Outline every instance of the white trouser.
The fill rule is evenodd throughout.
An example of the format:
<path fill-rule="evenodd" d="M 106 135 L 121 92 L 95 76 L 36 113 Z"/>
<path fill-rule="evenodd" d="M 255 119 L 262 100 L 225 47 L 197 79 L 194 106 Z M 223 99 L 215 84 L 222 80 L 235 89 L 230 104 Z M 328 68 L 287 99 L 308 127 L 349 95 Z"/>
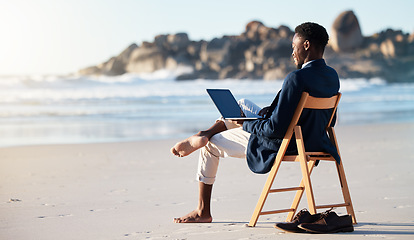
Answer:
<path fill-rule="evenodd" d="M 224 121 L 227 130 L 214 135 L 207 144 L 206 146 L 201 149 L 200 154 L 197 175 L 197 180 L 206 184 L 213 184 L 217 173 L 220 157 L 226 157 L 245 158 L 246 154 L 246 150 L 250 134 L 237 125 L 221 118 L 217 121 Z M 257 117 L 261 108 L 249 100 L 243 99 L 238 101 L 239 105 L 242 109 L 246 117 Z"/>

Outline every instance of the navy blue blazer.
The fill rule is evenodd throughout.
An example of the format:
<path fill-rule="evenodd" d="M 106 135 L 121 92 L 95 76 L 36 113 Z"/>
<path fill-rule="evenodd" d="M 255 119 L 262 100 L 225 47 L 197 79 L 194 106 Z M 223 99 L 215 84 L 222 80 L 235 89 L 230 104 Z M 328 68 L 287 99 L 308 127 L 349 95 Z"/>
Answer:
<path fill-rule="evenodd" d="M 331 97 L 338 93 L 339 89 L 339 80 L 337 72 L 326 64 L 322 58 L 311 62 L 301 69 L 291 72 L 285 79 L 281 91 L 275 99 L 271 106 L 270 112 L 265 119 L 250 121 L 244 121 L 243 125 L 243 129 L 251 134 L 248 145 L 246 156 L 249 168 L 256 173 L 266 173 L 270 171 L 285 134 L 291 121 L 302 94 L 304 91 L 315 97 Z M 305 144 L 306 151 L 322 151 L 330 153 L 339 163 L 340 159 L 335 146 L 331 142 L 326 132 L 326 127 L 329 121 L 332 111 L 331 109 L 323 110 L 316 110 L 304 109 L 298 123 L 301 126 Z M 297 154 L 295 141 L 291 141 L 286 154 Z"/>

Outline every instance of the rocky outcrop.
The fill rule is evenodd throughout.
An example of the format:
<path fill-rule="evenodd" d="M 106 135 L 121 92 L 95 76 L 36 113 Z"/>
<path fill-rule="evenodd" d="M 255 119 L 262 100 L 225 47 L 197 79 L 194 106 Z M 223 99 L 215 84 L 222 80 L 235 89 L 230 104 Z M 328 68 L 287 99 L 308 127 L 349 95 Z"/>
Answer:
<path fill-rule="evenodd" d="M 331 47 L 336 51 L 340 52 L 353 51 L 359 48 L 363 42 L 363 38 L 358 20 L 353 11 L 345 11 L 338 16 L 335 20 L 332 27 L 331 31 L 330 40 Z"/>
<path fill-rule="evenodd" d="M 368 37 L 364 37 L 362 45 L 353 51 L 347 52 L 340 51 L 336 52 L 330 49 L 326 52 L 325 57 L 330 66 L 336 69 L 341 78 L 369 78 L 378 77 L 390 81 L 414 81 L 414 42 L 410 35 L 398 30 L 388 29 Z"/>
<path fill-rule="evenodd" d="M 186 33 L 168 34 L 156 36 L 152 42 L 144 42 L 139 46 L 135 44 L 131 45 L 118 55 L 101 64 L 80 70 L 79 73 L 85 75 L 119 75 L 125 73 L 147 73 L 162 69 L 175 69 L 181 66 L 190 67 L 194 71 L 177 77 L 177 80 L 208 79 L 225 79 L 229 78 L 242 79 L 263 79 L 267 80 L 282 79 L 290 72 L 295 69 L 291 56 L 291 42 L 294 32 L 284 25 L 277 28 L 268 27 L 259 21 L 252 21 L 246 25 L 245 31 L 239 35 L 233 36 L 224 36 L 207 41 L 191 41 Z M 377 77 L 386 79 L 390 81 L 414 81 L 414 33 L 410 35 L 398 30 L 389 29 L 370 36 L 362 36 L 358 19 L 352 11 L 345 11 L 338 16 L 333 24 L 329 43 L 324 56 L 328 64 L 337 70 L 340 78 L 368 78 Z"/>
<path fill-rule="evenodd" d="M 129 62 L 131 54 L 134 50 L 138 49 L 138 47 L 135 43 L 133 44 L 132 44 L 119 54 L 118 56 L 110 58 L 108 61 L 100 64 L 99 65 L 86 68 L 79 71 L 80 74 L 85 75 L 101 74 L 106 75 L 119 75 L 123 74 L 127 72 L 126 66 Z"/>
<path fill-rule="evenodd" d="M 163 51 L 154 44 L 152 43 L 144 43 L 141 47 L 137 48 L 131 53 L 129 61 L 125 68 L 127 72 L 138 72 L 136 73 L 145 72 L 152 72 L 156 70 L 164 68 L 167 56 L 167 53 Z"/>

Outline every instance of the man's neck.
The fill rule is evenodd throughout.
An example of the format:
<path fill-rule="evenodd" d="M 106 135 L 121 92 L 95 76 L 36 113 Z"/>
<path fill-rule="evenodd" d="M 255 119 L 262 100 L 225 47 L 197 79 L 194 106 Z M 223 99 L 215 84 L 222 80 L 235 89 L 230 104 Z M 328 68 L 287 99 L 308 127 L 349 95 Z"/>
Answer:
<path fill-rule="evenodd" d="M 307 53 L 307 55 L 305 59 L 304 58 L 304 62 L 303 66 L 304 66 L 311 62 L 316 60 L 324 58 L 323 57 L 323 51 L 318 51 L 314 48 L 311 48 Z"/>
<path fill-rule="evenodd" d="M 302 67 L 303 68 L 309 64 L 314 61 L 318 60 L 320 59 L 314 59 L 309 61 L 308 61 L 303 64 Z"/>

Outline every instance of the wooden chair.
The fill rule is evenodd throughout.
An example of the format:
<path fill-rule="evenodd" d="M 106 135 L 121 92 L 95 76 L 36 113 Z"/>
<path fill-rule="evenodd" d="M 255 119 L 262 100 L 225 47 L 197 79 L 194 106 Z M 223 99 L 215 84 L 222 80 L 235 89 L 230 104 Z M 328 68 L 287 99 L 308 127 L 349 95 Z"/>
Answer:
<path fill-rule="evenodd" d="M 356 225 L 356 219 L 342 163 L 342 159 L 338 164 L 331 154 L 324 152 L 306 152 L 303 141 L 301 127 L 297 124 L 303 109 L 334 109 L 326 129 L 330 139 L 337 149 L 339 155 L 339 147 L 335 135 L 334 128 L 330 126 L 337 108 L 341 96 L 341 92 L 330 98 L 315 98 L 304 92 L 297 107 L 292 120 L 285 135 L 275 160 L 253 214 L 249 223 L 249 227 L 254 227 L 258 220 L 259 216 L 264 215 L 289 212 L 286 221 L 291 222 L 296 212 L 304 191 L 306 192 L 309 211 L 312 214 L 316 214 L 316 209 L 330 208 L 335 207 L 346 207 L 348 214 L 352 216 L 353 222 Z M 324 205 L 316 206 L 314 198 L 310 176 L 317 160 L 328 161 L 335 162 L 344 199 L 344 203 Z M 302 175 L 302 179 L 298 187 L 271 189 L 275 178 L 282 161 L 300 162 Z M 296 195 L 290 208 L 270 211 L 262 211 L 269 193 L 288 192 L 286 191 L 296 191 Z M 288 146 L 293 134 L 295 134 L 298 154 L 293 156 L 285 155 Z"/>

